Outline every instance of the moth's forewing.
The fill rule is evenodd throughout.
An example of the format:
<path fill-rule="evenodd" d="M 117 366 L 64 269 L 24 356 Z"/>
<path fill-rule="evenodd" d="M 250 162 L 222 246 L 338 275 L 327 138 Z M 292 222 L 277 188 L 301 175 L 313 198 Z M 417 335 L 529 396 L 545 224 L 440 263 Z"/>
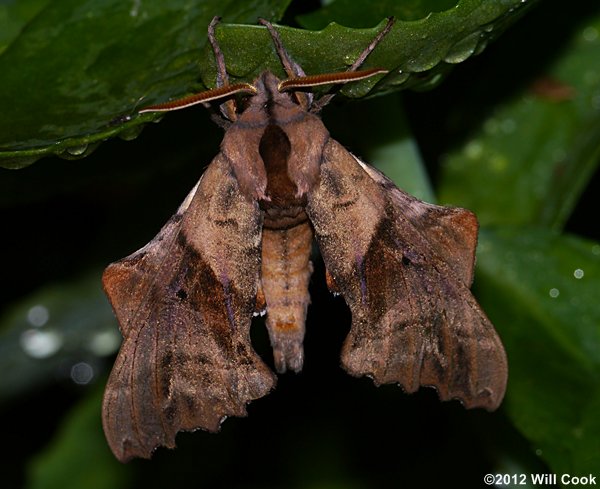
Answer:
<path fill-rule="evenodd" d="M 261 222 L 258 205 L 242 197 L 226 160 L 220 154 L 207 169 L 194 193 L 188 197 L 178 212 L 149 244 L 134 254 L 109 266 L 104 275 L 104 285 L 120 324 L 124 340 L 106 388 L 103 405 L 103 425 L 111 449 L 121 461 L 136 457 L 149 457 L 157 446 L 173 447 L 177 431 L 202 428 L 211 431 L 218 430 L 221 420 L 227 416 L 245 416 L 247 403 L 268 393 L 276 378 L 254 351 L 250 343 L 249 331 L 259 277 Z"/>

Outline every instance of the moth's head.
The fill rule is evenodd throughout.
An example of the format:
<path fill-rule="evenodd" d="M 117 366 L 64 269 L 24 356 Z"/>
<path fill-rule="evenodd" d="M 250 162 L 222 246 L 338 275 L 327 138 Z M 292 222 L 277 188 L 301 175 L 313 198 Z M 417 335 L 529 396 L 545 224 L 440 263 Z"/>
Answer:
<path fill-rule="evenodd" d="M 281 84 L 281 80 L 270 71 L 263 71 L 251 84 L 255 91 L 253 94 L 243 95 L 242 99 L 245 103 L 242 108 L 250 104 L 255 105 L 259 105 L 276 102 L 277 103 L 288 103 L 293 100 L 292 93 L 290 92 L 284 92 L 279 89 L 279 85 Z"/>

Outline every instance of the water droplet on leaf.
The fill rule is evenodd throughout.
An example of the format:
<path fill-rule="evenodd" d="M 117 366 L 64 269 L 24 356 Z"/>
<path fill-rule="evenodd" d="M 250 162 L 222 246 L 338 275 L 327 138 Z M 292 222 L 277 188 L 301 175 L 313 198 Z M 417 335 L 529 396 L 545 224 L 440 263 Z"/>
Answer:
<path fill-rule="evenodd" d="M 92 379 L 94 375 L 94 371 L 91 365 L 85 362 L 79 362 L 71 367 L 70 375 L 72 380 L 77 384 L 82 385 L 88 384 Z"/>
<path fill-rule="evenodd" d="M 20 341 L 21 346 L 25 352 L 31 357 L 40 359 L 49 357 L 56 353 L 61 347 L 63 342 L 62 337 L 55 332 L 51 331 L 43 331 L 35 329 L 28 329 L 21 334 Z"/>
<path fill-rule="evenodd" d="M 49 310 L 44 306 L 39 304 L 30 308 L 27 313 L 27 319 L 29 323 L 33 326 L 38 327 L 44 326 L 47 322 L 49 318 Z"/>
<path fill-rule="evenodd" d="M 96 142 L 92 144 L 82 144 L 69 147 L 65 149 L 61 152 L 56 155 L 62 158 L 68 160 L 74 160 L 83 158 L 87 156 L 93 152 L 98 146 L 100 142 Z"/>
<path fill-rule="evenodd" d="M 76 156 L 80 156 L 84 154 L 87 150 L 88 149 L 88 145 L 87 144 L 84 144 L 80 145 L 67 148 L 65 151 L 71 155 Z"/>
<path fill-rule="evenodd" d="M 118 137 L 126 141 L 130 141 L 136 139 L 139 135 L 143 129 L 143 125 L 139 124 L 141 125 L 135 125 L 127 128 L 122 131 L 118 134 Z"/>
<path fill-rule="evenodd" d="M 589 42 L 593 42 L 597 40 L 599 36 L 598 30 L 594 27 L 593 26 L 589 26 L 584 29 L 582 34 L 585 41 Z"/>
<path fill-rule="evenodd" d="M 477 140 L 472 140 L 466 145 L 465 150 L 466 156 L 470 159 L 477 159 L 481 157 L 483 153 L 483 145 L 481 141 Z"/>
<path fill-rule="evenodd" d="M 459 63 L 464 61 L 474 53 L 481 39 L 481 31 L 475 31 L 464 38 L 452 47 L 444 58 L 445 62 L 453 64 Z"/>

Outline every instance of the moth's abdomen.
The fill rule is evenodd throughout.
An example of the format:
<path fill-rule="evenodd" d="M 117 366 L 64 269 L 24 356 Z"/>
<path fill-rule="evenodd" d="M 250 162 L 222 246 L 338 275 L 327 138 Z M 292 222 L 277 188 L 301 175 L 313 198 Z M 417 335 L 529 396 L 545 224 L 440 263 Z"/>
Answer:
<path fill-rule="evenodd" d="M 303 342 L 307 309 L 310 301 L 308 286 L 312 268 L 310 254 L 313 235 L 309 222 L 305 221 L 292 227 L 281 229 L 264 228 L 262 236 L 262 286 L 267 307 L 266 323 L 272 345 L 276 370 L 281 374 L 288 369 L 298 372 L 303 368 Z"/>

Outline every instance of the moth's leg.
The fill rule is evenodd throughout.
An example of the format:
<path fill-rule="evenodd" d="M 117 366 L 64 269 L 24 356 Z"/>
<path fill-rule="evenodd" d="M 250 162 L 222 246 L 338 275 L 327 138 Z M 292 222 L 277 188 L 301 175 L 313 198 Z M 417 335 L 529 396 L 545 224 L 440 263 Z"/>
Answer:
<path fill-rule="evenodd" d="M 219 16 L 215 16 L 209 25 L 208 30 L 208 39 L 211 45 L 214 54 L 217 67 L 217 77 L 216 82 L 217 88 L 227 85 L 229 85 L 229 79 L 226 68 L 224 57 L 216 39 L 215 28 L 221 19 Z M 232 122 L 237 119 L 237 108 L 235 99 L 229 99 L 220 105 L 220 110 L 224 118 Z"/>
<path fill-rule="evenodd" d="M 293 60 L 283 45 L 279 34 L 270 22 L 261 18 L 257 21 L 266 27 L 270 34 L 278 56 L 283 66 L 288 78 L 302 77 L 307 76 L 299 64 Z M 297 91 L 293 93 L 299 104 L 306 110 L 311 107 L 312 101 L 312 94 Z"/>
<path fill-rule="evenodd" d="M 326 284 L 327 286 L 329 291 L 336 296 L 340 295 L 342 293 L 341 292 L 336 283 L 333 277 L 330 273 L 328 269 L 325 270 Z"/>
<path fill-rule="evenodd" d="M 348 72 L 357 71 L 362 65 L 366 59 L 382 40 L 389 32 L 395 22 L 394 17 L 389 17 L 386 26 L 377 35 L 363 51 L 351 66 L 346 71 Z M 332 93 L 328 93 L 317 100 L 311 107 L 311 112 L 316 113 L 320 112 L 324 106 L 328 104 L 335 95 L 335 91 Z M 340 89 L 337 86 L 334 90 Z"/>
<path fill-rule="evenodd" d="M 219 16 L 215 16 L 209 25 L 208 30 L 208 39 L 211 45 L 217 66 L 217 79 L 216 81 L 217 89 L 229 83 L 224 57 L 216 39 L 215 30 L 216 25 L 219 23 L 221 18 Z"/>
<path fill-rule="evenodd" d="M 255 308 L 254 315 L 258 315 L 263 316 L 266 312 L 267 305 L 261 280 L 259 280 L 257 286 L 257 292 L 255 304 Z"/>
<path fill-rule="evenodd" d="M 259 18 L 258 22 L 267 28 L 272 38 L 277 53 L 287 74 L 290 78 L 294 77 L 305 76 L 303 69 L 293 60 L 285 48 L 278 33 L 270 22 L 262 18 Z"/>
<path fill-rule="evenodd" d="M 390 16 L 386 25 L 363 51 L 355 61 L 348 69 L 347 71 L 357 71 L 364 62 L 369 55 L 389 32 L 395 22 L 394 18 Z"/>

